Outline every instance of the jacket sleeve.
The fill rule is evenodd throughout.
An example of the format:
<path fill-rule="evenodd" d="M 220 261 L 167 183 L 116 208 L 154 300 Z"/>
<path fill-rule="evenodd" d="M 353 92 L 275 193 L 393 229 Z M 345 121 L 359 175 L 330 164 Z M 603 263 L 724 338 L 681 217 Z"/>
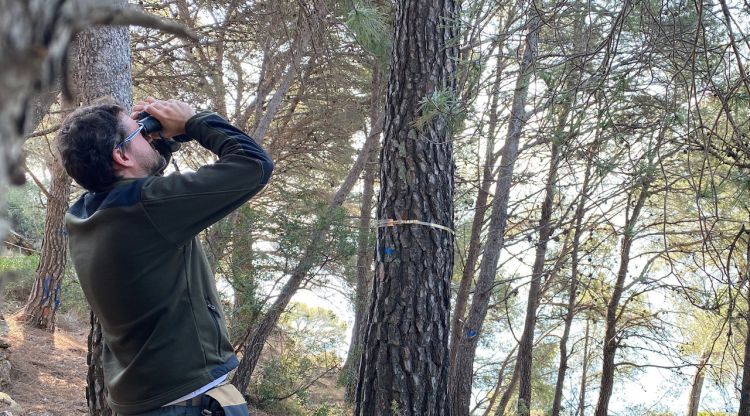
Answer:
<path fill-rule="evenodd" d="M 166 240 L 177 245 L 181 245 L 188 241 L 204 229 L 216 222 L 244 203 L 257 193 L 267 184 L 273 169 L 273 162 L 267 153 L 251 138 L 215 113 L 199 113 L 186 123 L 186 133 L 197 140 L 202 146 L 219 156 L 218 161 L 202 167 L 195 172 L 180 174 L 174 174 L 164 177 L 150 177 L 144 182 L 141 192 L 141 199 L 147 214 L 154 225 Z"/>

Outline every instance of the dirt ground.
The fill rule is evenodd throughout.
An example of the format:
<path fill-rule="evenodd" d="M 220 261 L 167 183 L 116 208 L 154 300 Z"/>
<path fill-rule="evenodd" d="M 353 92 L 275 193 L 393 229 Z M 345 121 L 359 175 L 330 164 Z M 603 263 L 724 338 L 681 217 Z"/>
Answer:
<path fill-rule="evenodd" d="M 27 327 L 19 320 L 19 313 L 4 316 L 9 330 L 4 338 L 10 344 L 11 386 L 5 392 L 24 409 L 20 416 L 47 415 L 62 416 L 87 414 L 85 394 L 87 335 L 83 330 L 73 330 L 59 326 L 54 333 Z"/>

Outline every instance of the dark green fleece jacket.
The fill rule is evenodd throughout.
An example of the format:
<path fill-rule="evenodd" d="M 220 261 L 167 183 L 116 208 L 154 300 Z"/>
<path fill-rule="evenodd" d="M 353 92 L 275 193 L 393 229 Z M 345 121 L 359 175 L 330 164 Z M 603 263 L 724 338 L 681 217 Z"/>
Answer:
<path fill-rule="evenodd" d="M 218 161 L 195 172 L 120 181 L 110 191 L 84 194 L 69 210 L 66 216 L 71 256 L 83 290 L 102 327 L 103 337 L 103 368 L 110 406 L 118 413 L 129 414 L 152 410 L 191 392 L 227 373 L 239 364 L 228 338 L 213 275 L 196 235 L 247 201 L 267 184 L 273 168 L 271 158 L 250 138 L 214 113 L 201 113 L 189 119 L 185 132 L 219 157 Z"/>

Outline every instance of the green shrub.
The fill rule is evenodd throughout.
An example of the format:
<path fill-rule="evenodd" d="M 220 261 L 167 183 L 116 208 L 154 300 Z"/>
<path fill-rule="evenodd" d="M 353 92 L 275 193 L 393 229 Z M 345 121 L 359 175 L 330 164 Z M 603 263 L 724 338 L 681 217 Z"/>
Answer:
<path fill-rule="evenodd" d="M 39 256 L 9 255 L 11 256 L 0 256 L 0 281 L 2 285 L 2 297 L 10 301 L 23 302 L 27 300 L 34 282 L 35 274 L 39 261 Z"/>

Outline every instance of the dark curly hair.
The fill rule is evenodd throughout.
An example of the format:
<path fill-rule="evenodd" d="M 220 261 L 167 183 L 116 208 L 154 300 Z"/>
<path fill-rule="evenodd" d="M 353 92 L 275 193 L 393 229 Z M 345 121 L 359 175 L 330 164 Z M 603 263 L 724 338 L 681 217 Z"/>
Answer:
<path fill-rule="evenodd" d="M 89 106 L 77 109 L 66 118 L 57 136 L 57 146 L 67 173 L 82 187 L 93 192 L 98 192 L 110 189 L 115 182 L 120 179 L 113 167 L 112 153 L 116 143 L 123 140 L 127 134 L 119 119 L 120 114 L 125 112 L 124 108 L 117 104 L 113 99 L 106 97 Z"/>

